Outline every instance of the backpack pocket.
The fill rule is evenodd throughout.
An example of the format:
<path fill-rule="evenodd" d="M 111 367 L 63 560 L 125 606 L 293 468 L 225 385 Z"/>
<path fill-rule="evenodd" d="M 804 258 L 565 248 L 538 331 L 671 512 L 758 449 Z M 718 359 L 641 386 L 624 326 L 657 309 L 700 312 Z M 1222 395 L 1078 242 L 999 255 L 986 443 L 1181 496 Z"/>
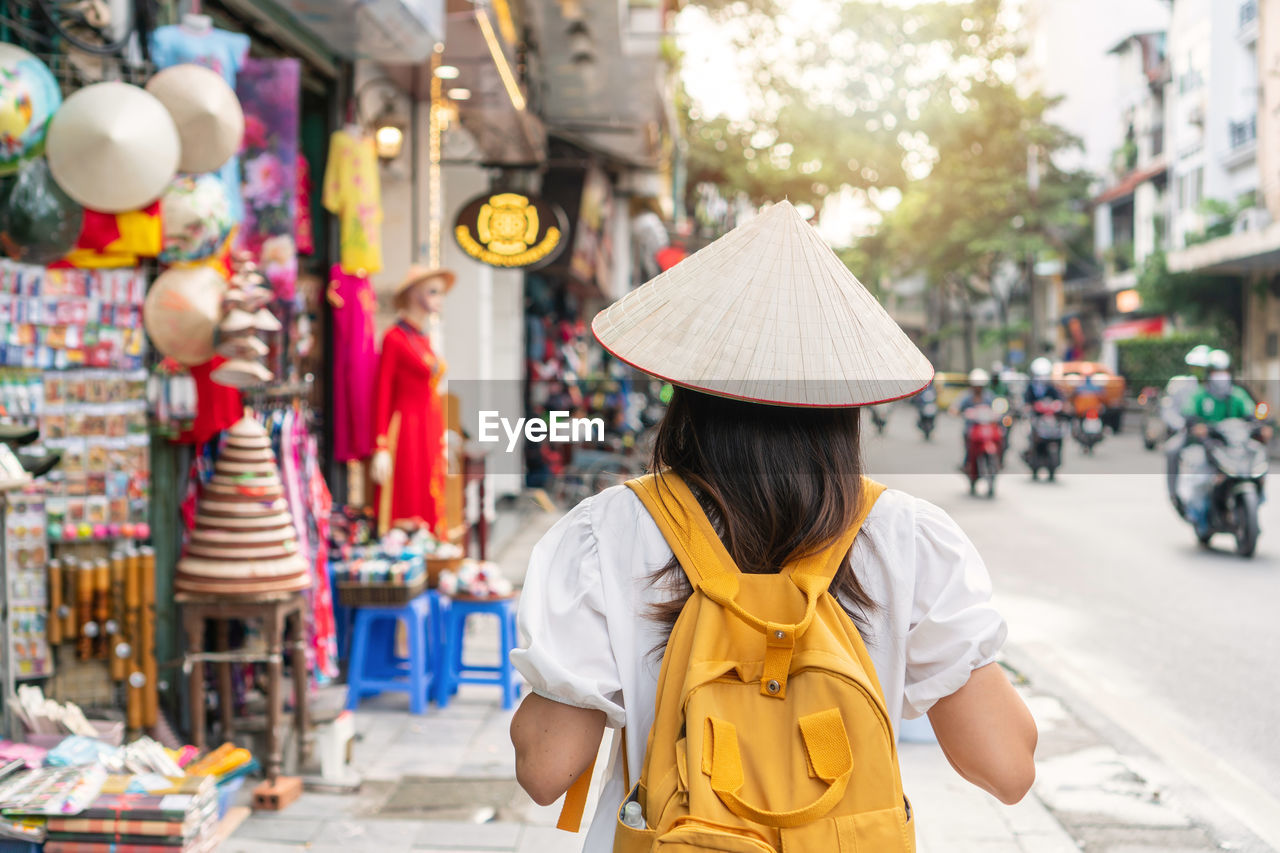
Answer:
<path fill-rule="evenodd" d="M 829 851 L 835 853 L 915 853 L 914 828 L 903 806 L 840 816 L 794 828 L 785 828 L 780 831 L 783 853 L 807 853 L 811 851 Z"/>
<path fill-rule="evenodd" d="M 686 818 L 656 840 L 652 853 L 706 853 L 710 851 L 722 851 L 726 853 L 777 853 L 776 849 L 753 832 Z"/>
<path fill-rule="evenodd" d="M 624 799 L 619 808 L 616 824 L 613 848 L 613 853 L 653 853 L 655 841 L 656 832 L 648 828 L 640 829 L 631 827 L 622 821 L 622 813 L 627 803 L 638 800 L 638 782 Z"/>

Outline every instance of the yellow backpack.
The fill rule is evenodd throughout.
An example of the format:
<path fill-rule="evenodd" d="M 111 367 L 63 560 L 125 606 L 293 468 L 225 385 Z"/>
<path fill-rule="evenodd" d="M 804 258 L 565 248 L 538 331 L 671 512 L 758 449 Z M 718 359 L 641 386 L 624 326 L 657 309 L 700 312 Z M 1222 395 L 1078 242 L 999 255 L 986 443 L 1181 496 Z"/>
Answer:
<path fill-rule="evenodd" d="M 655 520 L 694 588 L 670 635 L 660 672 L 655 717 L 640 778 L 619 810 L 614 853 L 690 853 L 715 850 L 736 853 L 900 853 L 914 850 L 914 829 L 900 779 L 894 735 L 874 668 L 857 628 L 827 588 L 883 486 L 866 479 L 860 515 L 851 529 L 824 551 L 794 561 L 777 574 L 741 574 L 685 483 L 668 471 L 628 482 Z M 645 826 L 637 829 L 622 820 L 629 801 L 639 802 Z"/>

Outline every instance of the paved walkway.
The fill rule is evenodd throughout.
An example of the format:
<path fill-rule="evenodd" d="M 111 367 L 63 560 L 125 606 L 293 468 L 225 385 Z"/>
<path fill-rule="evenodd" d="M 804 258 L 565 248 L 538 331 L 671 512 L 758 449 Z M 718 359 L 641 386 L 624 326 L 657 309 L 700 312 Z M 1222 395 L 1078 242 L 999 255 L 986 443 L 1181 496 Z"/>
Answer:
<path fill-rule="evenodd" d="M 559 807 L 542 808 L 535 805 L 514 783 L 514 757 L 507 734 L 512 713 L 500 710 L 495 689 L 464 685 L 452 705 L 417 717 L 407 714 L 407 697 L 393 693 L 365 701 L 357 715 L 358 740 L 354 752 L 354 765 L 366 781 L 358 793 L 345 795 L 309 792 L 280 814 L 258 813 L 249 818 L 221 849 L 230 853 L 280 853 L 299 850 L 386 853 L 393 851 L 467 851 L 471 853 L 578 853 L 583 839 L 554 829 Z M 915 812 L 919 853 L 1069 853 L 1080 850 L 1034 795 L 1009 808 L 956 776 L 936 744 L 905 743 L 900 747 L 904 782 Z M 555 518 L 537 516 L 506 546 L 500 560 L 510 577 L 519 578 L 530 547 Z M 496 655 L 496 626 L 476 621 L 467 640 L 469 653 Z"/>

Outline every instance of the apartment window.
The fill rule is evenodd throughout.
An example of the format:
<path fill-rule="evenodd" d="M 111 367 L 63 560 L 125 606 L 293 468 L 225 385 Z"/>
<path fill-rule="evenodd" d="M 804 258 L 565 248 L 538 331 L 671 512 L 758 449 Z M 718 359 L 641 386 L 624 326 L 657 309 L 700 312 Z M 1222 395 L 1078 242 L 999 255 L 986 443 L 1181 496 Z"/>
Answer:
<path fill-rule="evenodd" d="M 1203 167 L 1197 167 L 1189 172 L 1176 178 L 1176 188 L 1177 206 L 1179 210 L 1193 209 L 1198 206 L 1203 197 Z"/>

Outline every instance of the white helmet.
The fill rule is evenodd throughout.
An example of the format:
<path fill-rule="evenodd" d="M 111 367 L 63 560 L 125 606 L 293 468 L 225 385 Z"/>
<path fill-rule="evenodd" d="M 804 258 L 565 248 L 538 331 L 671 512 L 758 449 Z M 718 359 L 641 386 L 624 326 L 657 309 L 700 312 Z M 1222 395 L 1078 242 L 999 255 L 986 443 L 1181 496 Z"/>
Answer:
<path fill-rule="evenodd" d="M 978 368 L 971 371 L 968 376 L 968 384 L 973 387 L 986 387 L 990 382 L 990 376 L 987 371 Z"/>
<path fill-rule="evenodd" d="M 1202 344 L 1195 347 L 1186 354 L 1185 362 L 1188 366 L 1195 367 L 1208 367 L 1211 348 L 1207 345 Z"/>
<path fill-rule="evenodd" d="M 1207 362 L 1209 368 L 1215 370 L 1228 370 L 1231 366 L 1231 358 L 1228 352 L 1220 349 L 1216 349 L 1208 353 Z"/>
<path fill-rule="evenodd" d="M 1045 357 L 1038 357 L 1030 363 L 1029 369 L 1031 377 L 1035 379 L 1048 379 L 1052 372 L 1052 365 L 1049 359 Z"/>

